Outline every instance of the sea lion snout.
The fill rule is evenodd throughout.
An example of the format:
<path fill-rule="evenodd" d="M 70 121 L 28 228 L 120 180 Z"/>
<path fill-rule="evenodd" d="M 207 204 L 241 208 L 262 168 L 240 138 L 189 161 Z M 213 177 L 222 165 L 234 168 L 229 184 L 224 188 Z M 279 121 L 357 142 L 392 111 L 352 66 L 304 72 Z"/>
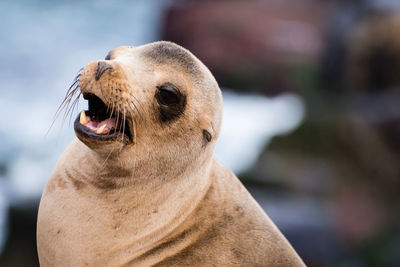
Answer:
<path fill-rule="evenodd" d="M 105 60 L 98 60 L 90 63 L 86 65 L 78 76 L 75 90 L 79 90 L 84 99 L 88 101 L 88 110 L 83 110 L 74 123 L 74 129 L 78 138 L 87 145 L 93 149 L 100 147 L 102 142 L 112 142 L 117 141 L 123 144 L 129 144 L 134 143 L 134 136 L 135 120 L 134 116 L 135 110 L 135 106 L 131 98 L 130 87 L 124 72 L 118 63 Z"/>

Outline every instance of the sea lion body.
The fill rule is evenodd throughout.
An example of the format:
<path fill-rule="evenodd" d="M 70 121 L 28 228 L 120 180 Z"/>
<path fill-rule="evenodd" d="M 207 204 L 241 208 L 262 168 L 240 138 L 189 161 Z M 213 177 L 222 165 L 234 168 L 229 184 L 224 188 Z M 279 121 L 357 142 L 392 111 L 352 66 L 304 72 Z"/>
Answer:
<path fill-rule="evenodd" d="M 130 129 L 124 137 L 121 133 L 113 139 L 107 135 L 93 133 L 81 125 L 74 125 L 78 138 L 74 140 L 61 156 L 43 193 L 39 209 L 37 234 L 39 258 L 41 266 L 305 266 L 298 255 L 233 173 L 222 165 L 214 158 L 213 153 L 220 127 L 222 112 L 222 100 L 218 86 L 204 65 L 183 48 L 169 42 L 160 42 L 138 48 L 124 47 L 112 51 L 110 62 L 89 64 L 83 71 L 80 87 L 82 94 L 94 94 L 109 106 L 116 106 L 119 112 L 128 110 L 125 100 L 134 95 L 141 107 L 130 109 L 132 116 L 126 127 Z M 93 104 L 98 99 L 92 97 L 89 113 L 92 121 L 100 116 L 99 106 Z M 107 127 L 112 128 L 114 122 L 101 118 L 99 125 L 107 121 Z M 97 122 L 89 122 L 95 125 L 92 131 L 98 130 Z"/>

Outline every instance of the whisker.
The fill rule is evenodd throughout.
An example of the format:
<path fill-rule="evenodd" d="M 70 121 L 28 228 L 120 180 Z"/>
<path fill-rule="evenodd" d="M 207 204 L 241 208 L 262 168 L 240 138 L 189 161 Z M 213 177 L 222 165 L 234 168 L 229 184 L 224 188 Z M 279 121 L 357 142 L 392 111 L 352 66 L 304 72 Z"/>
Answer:
<path fill-rule="evenodd" d="M 132 103 L 133 105 L 137 111 L 142 120 L 144 121 L 144 117 L 143 117 L 141 112 L 139 108 L 137 106 L 133 100 L 132 99 Z M 130 94 L 138 103 L 141 107 L 143 110 L 143 107 L 140 101 L 132 94 Z"/>
<path fill-rule="evenodd" d="M 123 124 L 122 137 L 123 139 L 123 135 L 125 132 L 125 128 L 126 118 L 126 114 L 125 107 L 124 105 L 123 112 L 123 117 L 124 115 L 123 120 Z"/>
<path fill-rule="evenodd" d="M 129 110 L 130 113 L 132 118 L 133 132 L 133 143 L 136 144 L 136 124 L 134 114 L 132 110 Z"/>
<path fill-rule="evenodd" d="M 119 116 L 120 115 L 117 109 L 117 114 L 116 123 L 116 127 L 118 130 Z"/>
<path fill-rule="evenodd" d="M 115 106 L 115 102 L 112 97 L 113 95 L 112 91 L 111 94 L 111 105 L 112 105 L 109 119 L 111 119 L 113 115 Z"/>
<path fill-rule="evenodd" d="M 68 89 L 65 96 L 63 100 L 57 109 L 54 116 L 51 124 L 49 128 L 46 133 L 47 136 L 48 134 L 54 125 L 55 121 L 57 120 L 59 116 L 64 110 L 69 109 L 68 107 L 71 102 L 71 101 L 76 93 L 76 91 L 80 89 L 79 86 L 80 79 L 83 68 L 81 68 Z M 65 120 L 65 115 L 63 121 L 62 125 L 63 125 Z M 77 98 L 79 99 L 80 93 Z M 74 100 L 73 104 L 76 101 Z"/>
<path fill-rule="evenodd" d="M 74 89 L 73 93 L 65 98 L 62 102 L 59 107 L 56 111 L 55 116 L 54 114 L 52 122 L 51 124 L 47 132 L 46 131 L 46 136 L 49 133 L 55 122 L 64 109 L 68 106 L 71 100 L 76 89 Z"/>
<path fill-rule="evenodd" d="M 109 154 L 108 154 L 106 158 L 102 164 L 100 168 L 103 169 L 104 168 L 106 163 L 111 155 L 115 149 L 115 147 L 113 147 Z"/>
<path fill-rule="evenodd" d="M 81 94 L 80 92 L 72 104 L 69 116 L 70 116 L 69 121 L 69 125 L 70 125 L 72 120 L 72 116 L 74 112 L 74 110 L 76 110 L 78 106 L 79 101 Z"/>
<path fill-rule="evenodd" d="M 113 115 L 115 103 L 112 98 L 110 98 L 111 108 L 111 110 L 110 115 L 108 119 L 111 119 Z M 111 132 L 111 128 L 110 130 L 107 134 L 107 136 L 109 136 Z M 109 110 L 109 106 L 107 106 L 107 110 Z M 116 128 L 117 126 L 117 121 L 115 126 Z"/>
<path fill-rule="evenodd" d="M 110 116 L 109 118 L 113 117 L 112 116 L 113 111 L 112 113 L 113 106 L 112 104 L 114 103 L 113 98 L 114 100 L 113 95 L 113 91 L 111 88 L 110 92 L 111 90 L 109 98 L 110 105 L 107 105 L 107 112 L 109 112 L 111 108 Z M 104 93 L 102 94 L 106 95 L 108 94 Z M 103 88 L 100 89 L 103 91 Z"/>
<path fill-rule="evenodd" d="M 63 119 L 63 123 L 65 123 L 65 121 L 73 108 L 77 100 L 79 99 L 80 93 L 78 95 L 73 101 L 72 100 L 73 99 L 73 94 L 71 97 L 69 101 L 68 102 L 68 106 L 64 115 Z M 71 101 L 72 101 L 72 104 L 73 105 L 70 105 Z"/>
<path fill-rule="evenodd" d="M 80 82 L 80 74 L 79 77 L 75 79 L 67 91 L 66 95 L 67 93 L 67 95 L 71 93 L 72 90 L 75 90 L 76 85 Z"/>
<path fill-rule="evenodd" d="M 127 104 L 130 105 L 130 106 L 132 109 L 137 111 L 142 121 L 145 121 L 143 116 L 139 109 L 138 108 L 135 104 L 134 101 L 132 101 L 126 100 Z"/>
<path fill-rule="evenodd" d="M 120 125 L 118 133 L 118 135 L 122 136 L 121 137 L 121 142 L 123 142 L 123 137 L 124 139 L 123 133 L 123 129 L 124 125 Z M 122 109 L 120 104 L 118 104 L 118 109 L 120 110 Z M 124 118 L 121 118 L 121 123 L 123 123 Z M 121 152 L 123 148 L 122 146 L 119 150 Z M 125 115 L 121 113 L 121 117 L 123 115 L 124 117 Z M 121 112 L 118 112 L 118 116 L 119 114 Z"/>
<path fill-rule="evenodd" d="M 57 117 L 58 115 L 61 111 L 62 111 L 72 98 L 78 88 L 79 87 L 75 87 L 68 93 L 67 94 L 64 99 L 61 103 L 59 107 L 56 112 Z"/>

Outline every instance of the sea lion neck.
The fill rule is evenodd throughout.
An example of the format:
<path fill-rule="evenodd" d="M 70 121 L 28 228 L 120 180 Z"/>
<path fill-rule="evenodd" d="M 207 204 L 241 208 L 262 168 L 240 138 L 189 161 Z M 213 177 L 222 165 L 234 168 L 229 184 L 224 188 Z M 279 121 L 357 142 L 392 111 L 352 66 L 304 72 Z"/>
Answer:
<path fill-rule="evenodd" d="M 171 178 L 169 173 L 157 176 L 155 172 L 151 173 L 150 169 L 151 165 L 146 166 L 142 164 L 141 168 L 137 167 L 133 170 L 122 166 L 117 157 L 109 159 L 103 164 L 104 160 L 102 156 L 91 150 L 78 140 L 74 140 L 63 153 L 53 174 L 56 178 L 52 180 L 44 193 L 50 195 L 69 193 L 92 203 L 97 203 L 96 208 L 99 204 L 106 210 L 116 207 L 120 210 L 127 210 L 131 214 L 146 214 L 151 207 L 158 207 L 156 210 L 158 218 L 162 218 L 165 229 L 176 227 L 174 218 L 179 214 L 183 219 L 191 213 L 205 195 L 211 184 L 210 174 L 214 161 L 197 171 L 192 169 Z M 143 219 L 135 225 L 139 228 L 148 227 L 148 221 Z"/>
<path fill-rule="evenodd" d="M 198 185 L 204 182 L 201 177 L 207 177 L 205 171 L 210 168 L 199 168 L 198 173 L 192 168 L 187 168 L 187 170 L 168 170 L 157 167 L 157 163 L 145 157 L 139 158 L 133 157 L 132 161 L 124 161 L 123 156 L 118 153 L 106 156 L 97 152 L 92 150 L 76 138 L 65 151 L 56 167 L 56 171 L 63 174 L 63 176 L 74 184 L 84 185 L 100 192 L 120 189 L 124 188 L 130 190 L 135 191 L 139 188 L 149 192 L 166 185 L 173 184 L 177 181 L 179 181 L 195 188 Z M 210 165 L 212 161 L 204 163 Z"/>

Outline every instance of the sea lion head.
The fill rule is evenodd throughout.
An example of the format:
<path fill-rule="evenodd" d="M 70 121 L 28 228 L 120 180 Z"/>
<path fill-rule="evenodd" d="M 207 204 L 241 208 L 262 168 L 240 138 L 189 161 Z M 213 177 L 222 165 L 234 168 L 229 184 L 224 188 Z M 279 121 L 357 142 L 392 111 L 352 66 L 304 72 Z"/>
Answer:
<path fill-rule="evenodd" d="M 161 165 L 179 169 L 185 164 L 190 167 L 194 161 L 202 161 L 211 158 L 220 129 L 222 113 L 222 99 L 219 87 L 210 71 L 192 54 L 187 50 L 180 46 L 170 42 L 161 41 L 137 47 L 129 46 L 118 47 L 110 51 L 105 59 L 90 63 L 84 67 L 75 82 L 81 93 L 88 102 L 88 110 L 84 111 L 77 118 L 74 123 L 75 132 L 80 141 L 103 158 L 111 155 L 119 158 L 119 161 L 129 165 L 134 161 L 149 162 L 162 161 Z M 176 162 L 181 162 L 178 167 Z"/>

